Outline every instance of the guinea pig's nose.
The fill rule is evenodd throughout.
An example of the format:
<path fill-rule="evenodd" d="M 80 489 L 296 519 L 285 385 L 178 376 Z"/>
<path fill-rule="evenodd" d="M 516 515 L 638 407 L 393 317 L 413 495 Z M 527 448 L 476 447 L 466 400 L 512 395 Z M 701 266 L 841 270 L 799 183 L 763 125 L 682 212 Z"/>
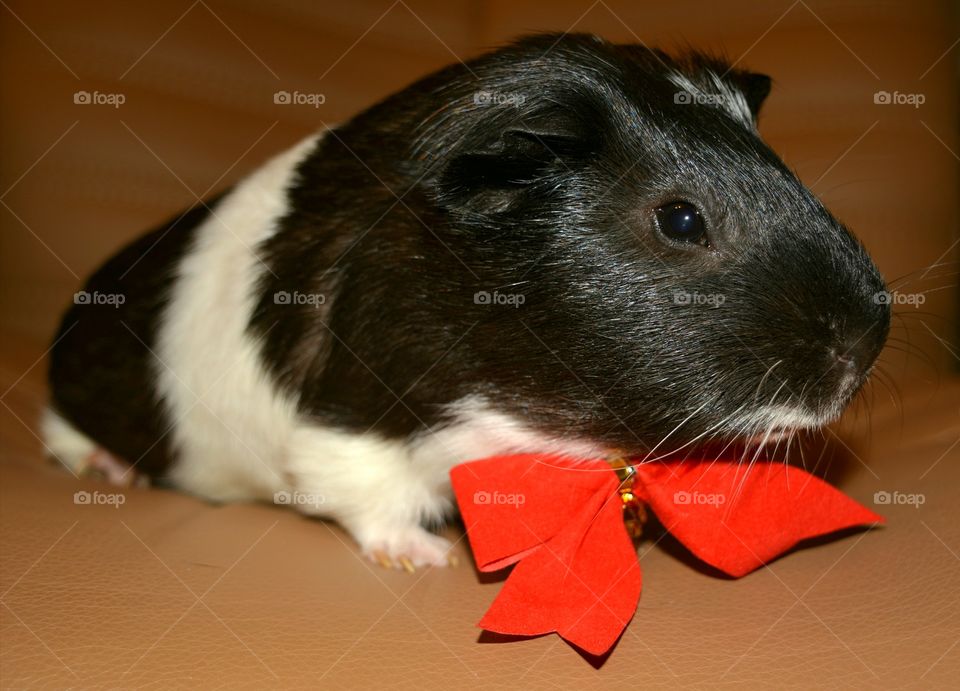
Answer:
<path fill-rule="evenodd" d="M 858 337 L 845 339 L 838 345 L 829 349 L 830 356 L 835 366 L 839 369 L 854 374 L 867 371 L 873 363 L 882 347 L 884 340 L 879 328 L 869 330 Z M 878 331 L 877 335 L 871 332 Z"/>
<path fill-rule="evenodd" d="M 842 347 L 830 347 L 828 350 L 830 365 L 842 370 L 856 370 L 858 365 L 857 358 L 850 348 Z"/>
<path fill-rule="evenodd" d="M 846 367 L 848 369 L 854 369 L 856 366 L 856 362 L 852 356 L 845 354 L 837 354 L 834 350 L 835 359 L 839 365 Z"/>

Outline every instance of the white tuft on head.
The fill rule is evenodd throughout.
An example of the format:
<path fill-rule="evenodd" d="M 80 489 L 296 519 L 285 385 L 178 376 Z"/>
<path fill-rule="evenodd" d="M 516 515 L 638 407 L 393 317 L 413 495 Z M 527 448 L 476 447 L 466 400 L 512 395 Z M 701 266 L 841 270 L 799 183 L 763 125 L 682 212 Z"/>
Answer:
<path fill-rule="evenodd" d="M 697 82 L 682 72 L 670 72 L 667 76 L 668 80 L 690 97 L 688 102 L 715 106 L 724 109 L 738 121 L 745 125 L 749 130 L 756 130 L 756 123 L 745 96 L 740 90 L 731 85 L 710 69 L 698 74 Z"/>

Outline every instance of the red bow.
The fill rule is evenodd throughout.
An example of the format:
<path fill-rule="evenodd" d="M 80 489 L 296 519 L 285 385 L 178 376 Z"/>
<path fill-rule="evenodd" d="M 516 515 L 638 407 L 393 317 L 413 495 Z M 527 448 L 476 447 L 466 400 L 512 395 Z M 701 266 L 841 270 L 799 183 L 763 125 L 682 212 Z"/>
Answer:
<path fill-rule="evenodd" d="M 622 489 L 628 489 L 656 514 L 662 524 L 698 558 L 732 576 L 743 576 L 805 539 L 854 526 L 882 523 L 884 519 L 819 479 L 795 467 L 778 463 L 758 463 L 747 469 L 733 461 L 699 462 L 650 462 L 636 465 L 631 487 L 624 488 L 612 467 L 604 461 L 527 454 L 491 458 L 459 465 L 451 471 L 451 480 L 479 570 L 496 571 L 519 561 L 478 626 L 502 634 L 533 636 L 555 631 L 570 643 L 594 655 L 604 654 L 613 646 L 634 614 L 641 590 L 641 574 L 634 545 L 624 525 Z"/>

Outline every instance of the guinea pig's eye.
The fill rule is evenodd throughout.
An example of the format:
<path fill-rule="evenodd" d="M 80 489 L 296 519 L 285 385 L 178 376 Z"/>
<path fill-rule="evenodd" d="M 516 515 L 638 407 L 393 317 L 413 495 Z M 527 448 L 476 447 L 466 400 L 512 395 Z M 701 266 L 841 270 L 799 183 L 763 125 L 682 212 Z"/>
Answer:
<path fill-rule="evenodd" d="M 705 233 L 706 229 L 704 220 L 698 209 L 692 203 L 677 201 L 658 207 L 656 211 L 657 222 L 662 233 L 676 241 L 706 244 Z"/>

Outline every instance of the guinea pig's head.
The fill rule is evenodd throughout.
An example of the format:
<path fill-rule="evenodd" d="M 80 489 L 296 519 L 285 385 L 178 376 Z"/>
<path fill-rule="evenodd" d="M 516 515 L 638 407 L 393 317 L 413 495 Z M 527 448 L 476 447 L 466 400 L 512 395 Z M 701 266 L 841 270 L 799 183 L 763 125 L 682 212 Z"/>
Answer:
<path fill-rule="evenodd" d="M 415 155 L 432 163 L 424 183 L 447 230 L 446 242 L 466 267 L 458 278 L 483 297 L 462 306 L 462 320 L 478 323 L 467 341 L 488 401 L 553 435 L 584 437 L 605 446 L 641 452 L 669 438 L 663 449 L 707 438 L 748 438 L 819 426 L 835 419 L 865 382 L 888 334 L 890 314 L 883 279 L 860 243 L 793 174 L 757 134 L 757 114 L 770 89 L 770 79 L 696 53 L 677 59 L 639 46 L 610 44 L 589 35 L 535 36 L 451 71 L 431 88 L 439 104 L 416 135 Z"/>

